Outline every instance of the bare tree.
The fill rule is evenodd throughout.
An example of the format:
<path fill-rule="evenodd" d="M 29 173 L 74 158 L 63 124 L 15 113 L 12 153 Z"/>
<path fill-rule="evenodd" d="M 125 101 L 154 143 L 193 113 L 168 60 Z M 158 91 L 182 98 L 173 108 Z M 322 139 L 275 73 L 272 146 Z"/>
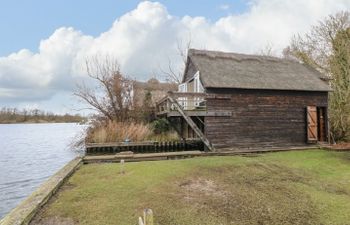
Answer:
<path fill-rule="evenodd" d="M 350 140 L 350 12 L 340 12 L 330 16 L 316 26 L 312 27 L 310 32 L 303 36 L 299 35 L 293 37 L 291 45 L 284 50 L 285 57 L 294 57 L 307 64 L 315 68 L 327 76 L 334 91 L 330 93 L 329 104 L 331 131 L 334 140 Z"/>
<path fill-rule="evenodd" d="M 333 46 L 334 40 L 336 36 L 339 31 L 346 30 L 350 25 L 350 12 L 346 11 L 338 13 L 334 15 L 330 15 L 326 20 L 320 21 L 317 26 L 312 26 L 311 31 L 303 36 L 299 34 L 293 37 L 291 43 L 289 47 L 289 51 L 286 49 L 283 53 L 292 55 L 303 62 L 308 64 L 312 66 L 327 75 L 331 76 L 330 66 L 330 62 L 329 60 L 333 53 Z"/>
<path fill-rule="evenodd" d="M 86 68 L 88 76 L 94 80 L 97 84 L 97 86 L 93 88 L 89 87 L 84 83 L 78 84 L 74 95 L 78 97 L 83 102 L 89 105 L 89 109 L 95 110 L 104 117 L 110 120 L 123 121 L 129 119 L 129 112 L 132 108 L 133 102 L 133 92 L 134 80 L 131 79 L 125 76 L 121 73 L 119 64 L 117 60 L 109 56 L 100 56 L 96 55 L 96 56 L 86 60 Z"/>
<path fill-rule="evenodd" d="M 275 56 L 273 48 L 273 45 L 270 43 L 267 44 L 261 49 L 260 50 L 258 53 L 259 55 L 266 56 L 271 56 L 271 57 Z"/>
<path fill-rule="evenodd" d="M 184 44 L 183 46 L 182 41 L 177 40 L 177 56 L 180 57 L 181 63 L 181 64 L 180 68 L 176 69 L 175 68 L 172 60 L 168 57 L 168 65 L 167 69 L 164 69 L 160 68 L 161 72 L 166 75 L 165 76 L 166 80 L 171 83 L 174 83 L 179 84 L 182 82 L 182 78 L 185 67 L 186 66 L 187 56 L 188 51 L 191 47 L 191 40 L 190 40 Z"/>

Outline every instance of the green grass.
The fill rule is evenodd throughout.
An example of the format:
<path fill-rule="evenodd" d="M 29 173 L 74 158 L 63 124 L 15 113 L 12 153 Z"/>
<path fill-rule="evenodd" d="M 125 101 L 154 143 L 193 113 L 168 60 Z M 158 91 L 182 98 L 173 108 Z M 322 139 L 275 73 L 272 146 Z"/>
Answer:
<path fill-rule="evenodd" d="M 282 152 L 264 154 L 257 157 L 209 157 L 184 160 L 131 163 L 125 165 L 126 174 L 120 174 L 120 164 L 91 164 L 82 166 L 69 180 L 35 221 L 35 224 L 95 224 L 105 225 L 109 224 L 132 225 L 137 224 L 138 216 L 142 215 L 142 209 L 151 208 L 154 212 L 156 224 L 165 225 L 174 225 L 263 224 L 350 224 L 350 153 L 332 152 L 320 150 L 305 151 Z"/>

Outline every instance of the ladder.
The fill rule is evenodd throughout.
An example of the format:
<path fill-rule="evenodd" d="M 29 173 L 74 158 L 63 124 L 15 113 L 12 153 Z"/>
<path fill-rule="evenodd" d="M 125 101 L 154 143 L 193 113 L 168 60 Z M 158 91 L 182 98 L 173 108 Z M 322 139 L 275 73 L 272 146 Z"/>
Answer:
<path fill-rule="evenodd" d="M 204 144 L 210 151 L 214 151 L 214 148 L 209 141 L 191 118 L 191 117 L 188 116 L 182 108 L 180 104 L 170 95 L 168 95 L 168 99 L 175 107 L 175 108 L 181 115 L 198 136 Z"/>

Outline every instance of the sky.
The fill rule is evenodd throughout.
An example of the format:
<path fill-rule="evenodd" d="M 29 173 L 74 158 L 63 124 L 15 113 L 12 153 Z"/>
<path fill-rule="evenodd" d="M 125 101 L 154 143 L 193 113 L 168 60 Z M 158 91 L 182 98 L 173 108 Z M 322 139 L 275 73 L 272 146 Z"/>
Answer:
<path fill-rule="evenodd" d="M 274 54 L 278 55 L 290 42 L 291 37 L 296 34 L 303 34 L 327 16 L 342 10 L 350 10 L 350 0 L 201 0 L 188 0 L 184 1 L 174 0 L 147 1 L 125 0 L 59 0 L 6 0 L 0 0 L 0 107 L 37 108 L 57 113 L 75 112 L 84 106 L 72 95 L 77 83 L 89 82 L 84 65 L 85 60 L 90 57 L 107 54 L 117 58 L 123 73 L 138 80 L 147 80 L 153 77 L 164 79 L 161 70 L 167 68 L 170 59 L 175 68 L 181 68 L 181 59 L 177 52 L 177 45 L 185 45 L 190 39 L 192 48 L 256 54 L 268 46 L 272 48 Z"/>

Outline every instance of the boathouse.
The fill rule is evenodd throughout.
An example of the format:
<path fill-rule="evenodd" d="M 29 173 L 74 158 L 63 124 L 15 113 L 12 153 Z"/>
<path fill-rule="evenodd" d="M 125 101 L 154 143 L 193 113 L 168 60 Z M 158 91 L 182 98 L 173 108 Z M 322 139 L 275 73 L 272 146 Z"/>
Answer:
<path fill-rule="evenodd" d="M 188 53 L 186 66 L 183 76 L 182 82 L 179 86 L 177 92 L 169 92 L 157 105 L 157 115 L 168 119 L 182 137 L 186 139 L 195 138 L 201 139 L 205 145 L 207 150 L 217 150 L 223 148 L 229 149 L 298 146 L 328 141 L 328 93 L 331 89 L 321 73 L 306 65 L 296 61 L 272 57 L 190 49 Z"/>

